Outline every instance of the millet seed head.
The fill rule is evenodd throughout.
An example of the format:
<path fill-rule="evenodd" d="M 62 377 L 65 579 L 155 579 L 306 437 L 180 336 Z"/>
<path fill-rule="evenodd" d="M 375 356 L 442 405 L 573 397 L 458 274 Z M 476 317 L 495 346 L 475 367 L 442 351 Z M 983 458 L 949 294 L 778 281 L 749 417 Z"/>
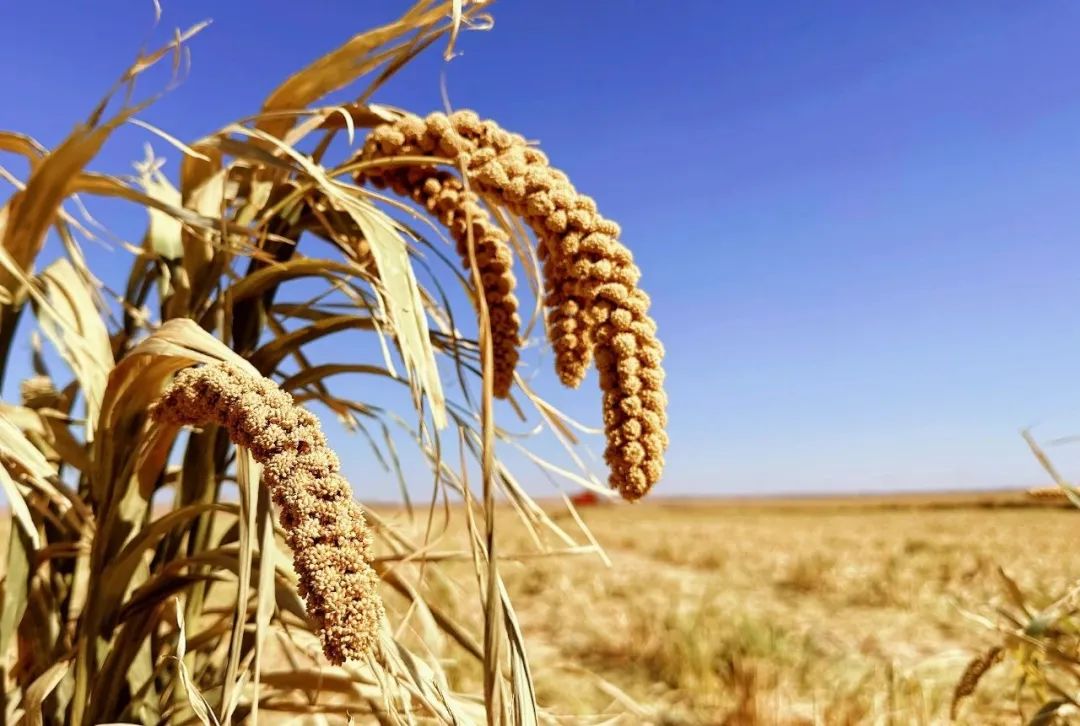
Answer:
<path fill-rule="evenodd" d="M 434 113 L 423 119 L 411 115 L 373 129 L 359 156 L 365 161 L 407 155 L 432 155 L 463 167 L 470 189 L 524 219 L 537 237 L 544 280 L 544 301 L 557 372 L 564 385 L 579 386 L 595 357 L 603 395 L 603 417 L 608 441 L 605 456 L 611 471 L 609 483 L 627 499 L 636 499 L 648 492 L 661 476 L 666 446 L 666 398 L 663 392 L 662 347 L 656 335 L 656 325 L 648 315 L 649 299 L 637 286 L 641 275 L 629 250 L 619 242 L 619 225 L 600 216 L 594 200 L 577 192 L 564 173 L 551 167 L 546 156 L 519 137 L 468 110 L 448 115 Z M 420 197 L 406 184 L 393 185 L 401 174 L 394 169 L 378 170 L 375 176 L 365 169 L 364 174 L 427 203 L 428 193 Z M 445 215 L 453 203 L 472 204 L 475 200 L 459 198 L 428 206 Z"/>
<path fill-rule="evenodd" d="M 353 500 L 351 488 L 338 472 L 340 463 L 327 444 L 316 417 L 295 405 L 290 395 L 268 379 L 250 376 L 224 363 L 180 370 L 151 413 L 157 420 L 180 425 L 222 425 L 233 443 L 247 447 L 256 461 L 263 465 L 263 477 L 280 512 L 280 520 L 294 555 L 294 563 L 309 616 L 316 623 L 326 657 L 334 664 L 362 658 L 376 647 L 383 608 L 378 592 L 379 578 L 372 567 L 371 537 L 360 506 Z"/>

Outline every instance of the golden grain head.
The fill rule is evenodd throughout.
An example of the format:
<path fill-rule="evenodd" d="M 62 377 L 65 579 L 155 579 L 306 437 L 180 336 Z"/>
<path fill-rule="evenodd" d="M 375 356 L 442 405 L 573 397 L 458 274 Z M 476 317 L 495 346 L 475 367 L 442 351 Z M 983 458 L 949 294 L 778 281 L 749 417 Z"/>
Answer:
<path fill-rule="evenodd" d="M 969 662 L 956 685 L 950 705 L 950 716 L 954 721 L 958 714 L 960 704 L 963 699 L 973 694 L 982 678 L 991 667 L 998 663 L 1004 658 L 1005 652 L 1001 646 L 995 646 L 977 656 Z"/>
<path fill-rule="evenodd" d="M 359 156 L 365 161 L 411 155 L 431 155 L 459 164 L 471 188 L 525 220 L 537 237 L 543 268 L 548 328 L 560 380 L 572 387 L 578 386 L 595 358 L 603 394 L 603 417 L 607 440 L 605 458 L 610 468 L 609 484 L 629 500 L 644 496 L 662 475 L 667 439 L 662 346 L 648 312 L 650 299 L 638 287 L 640 273 L 629 250 L 619 242 L 620 226 L 600 215 L 593 199 L 578 193 L 564 173 L 552 167 L 545 155 L 517 136 L 467 110 L 448 116 L 436 113 L 424 118 L 408 115 L 395 122 L 375 127 Z M 419 201 L 449 226 L 459 220 L 456 209 L 479 207 L 455 176 L 449 185 L 432 169 L 377 168 L 373 173 L 366 168 L 363 174 Z M 488 217 L 481 212 L 476 230 L 478 238 L 484 238 Z M 491 284 L 498 284 L 498 275 L 490 276 Z"/>
<path fill-rule="evenodd" d="M 353 499 L 351 489 L 338 472 L 341 464 L 326 443 L 317 418 L 293 403 L 291 396 L 267 378 L 249 376 L 224 363 L 186 369 L 179 372 L 152 412 L 156 419 L 182 425 L 218 424 L 226 428 L 233 443 L 247 447 L 256 461 L 263 465 L 263 477 L 280 512 L 280 520 L 294 554 L 294 564 L 309 615 L 317 625 L 326 657 L 334 664 L 363 657 L 374 649 L 383 609 L 378 592 L 378 577 L 371 566 L 371 537 L 360 507 Z"/>

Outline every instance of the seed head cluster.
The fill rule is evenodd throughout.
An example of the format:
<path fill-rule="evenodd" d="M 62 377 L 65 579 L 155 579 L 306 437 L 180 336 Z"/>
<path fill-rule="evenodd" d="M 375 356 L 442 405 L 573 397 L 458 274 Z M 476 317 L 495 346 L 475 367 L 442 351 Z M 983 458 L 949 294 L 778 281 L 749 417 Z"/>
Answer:
<path fill-rule="evenodd" d="M 368 180 L 378 188 L 390 187 L 397 195 L 410 197 L 444 225 L 450 233 L 466 268 L 471 269 L 469 246 L 469 227 L 471 223 L 474 249 L 484 297 L 487 305 L 491 327 L 493 359 L 493 392 L 496 397 L 505 398 L 509 395 L 521 345 L 518 301 L 513 293 L 516 283 L 512 270 L 512 259 L 507 233 L 493 221 L 476 193 L 467 189 L 461 179 L 446 170 L 433 167 L 409 166 L 370 169 L 357 176 L 358 184 Z M 399 148 L 404 141 L 404 135 L 392 126 L 383 126 L 375 130 L 365 149 L 381 156 L 392 156 L 393 148 Z"/>
<path fill-rule="evenodd" d="M 577 192 L 565 174 L 550 165 L 545 155 L 522 138 L 468 111 L 447 115 L 436 113 L 423 119 L 410 115 L 373 129 L 360 156 L 365 161 L 404 156 L 433 156 L 445 159 L 465 170 L 470 188 L 525 220 L 538 239 L 544 275 L 548 330 L 556 356 L 556 369 L 563 383 L 575 388 L 583 379 L 591 362 L 595 359 L 604 396 L 604 420 L 608 443 L 605 457 L 611 469 L 610 484 L 629 500 L 643 496 L 661 477 L 666 446 L 666 397 L 663 391 L 662 346 L 656 335 L 656 325 L 648 315 L 649 297 L 637 287 L 641 275 L 629 250 L 618 241 L 619 226 L 599 215 L 594 200 Z"/>
<path fill-rule="evenodd" d="M 340 462 L 329 448 L 316 416 L 293 404 L 292 397 L 267 378 L 251 376 L 223 363 L 181 370 L 153 410 L 155 419 L 181 425 L 214 423 L 224 427 L 235 444 L 246 447 L 263 467 L 263 477 L 280 512 L 280 520 L 293 553 L 301 596 L 305 598 L 308 614 L 317 624 L 326 657 L 335 664 L 362 657 L 373 649 L 383 611 L 377 589 L 378 577 L 371 566 L 371 536 L 359 505 L 354 501 L 349 483 L 339 474 Z"/>

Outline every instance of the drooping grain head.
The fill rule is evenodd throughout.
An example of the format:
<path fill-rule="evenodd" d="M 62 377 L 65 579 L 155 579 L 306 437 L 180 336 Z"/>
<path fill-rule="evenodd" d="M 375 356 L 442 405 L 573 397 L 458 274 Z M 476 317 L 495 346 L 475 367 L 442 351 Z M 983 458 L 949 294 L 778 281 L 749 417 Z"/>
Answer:
<path fill-rule="evenodd" d="M 525 139 L 467 111 L 448 116 L 436 113 L 424 119 L 411 115 L 373 129 L 359 155 L 366 162 L 409 155 L 434 156 L 456 163 L 465 173 L 471 188 L 525 220 L 537 237 L 543 268 L 548 330 L 556 357 L 556 369 L 564 385 L 579 386 L 595 356 L 604 398 L 604 421 L 608 442 L 605 457 L 611 469 L 609 483 L 627 499 L 637 499 L 646 493 L 661 477 L 666 446 L 666 397 L 663 390 L 662 348 L 648 312 L 649 298 L 637 286 L 641 275 L 629 250 L 618 241 L 619 226 L 599 215 L 594 200 L 578 193 L 565 174 L 551 166 L 543 153 L 527 144 Z M 403 176 L 401 171 L 364 170 L 368 177 L 383 179 L 380 175 Z"/>
<path fill-rule="evenodd" d="M 263 467 L 263 477 L 280 512 L 280 521 L 285 530 L 309 616 L 316 622 L 326 658 L 335 664 L 365 656 L 374 649 L 383 609 L 378 592 L 378 577 L 371 566 L 371 536 L 359 505 L 354 501 L 350 487 L 339 473 L 340 462 L 328 447 L 316 416 L 293 404 L 292 397 L 268 379 L 250 376 L 224 363 L 182 370 L 176 377 L 153 410 L 155 419 L 181 425 L 219 424 L 227 430 L 232 443 L 246 447 Z"/>

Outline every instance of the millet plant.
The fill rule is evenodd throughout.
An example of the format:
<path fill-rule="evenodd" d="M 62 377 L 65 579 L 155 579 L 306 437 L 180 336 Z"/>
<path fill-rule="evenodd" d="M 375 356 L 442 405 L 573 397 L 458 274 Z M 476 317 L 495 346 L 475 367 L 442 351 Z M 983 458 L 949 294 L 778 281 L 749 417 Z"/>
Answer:
<path fill-rule="evenodd" d="M 267 716 L 343 715 L 387 723 L 535 723 L 552 718 L 536 702 L 524 639 L 500 572 L 504 559 L 496 549 L 497 506 L 515 513 L 543 555 L 597 553 L 599 548 L 578 517 L 554 518 L 527 494 L 495 444 L 527 448 L 529 440 L 495 424 L 496 408 L 538 421 L 575 463 L 564 467 L 528 452 L 541 469 L 577 485 L 636 500 L 660 480 L 667 441 L 661 346 L 630 251 L 619 242 L 620 230 L 534 145 L 471 112 L 440 112 L 421 117 L 373 102 L 387 78 L 433 44 L 451 48 L 460 30 L 486 26 L 487 2 L 421 0 L 395 22 L 356 36 L 279 84 L 256 113 L 203 138 L 183 141 L 142 121 L 135 81 L 162 61 L 181 68 L 195 27 L 155 52 L 142 53 L 91 115 L 51 150 L 24 134 L 0 131 L 0 158 L 19 158 L 26 174 L 0 169 L 12 189 L 0 212 L 0 382 L 20 399 L 0 402 L 0 479 L 12 516 L 0 603 L 0 714 L 29 724 L 226 723 Z M 358 502 L 324 433 L 319 414 L 370 444 L 371 461 L 399 470 L 391 430 L 407 438 L 430 471 L 431 501 L 420 527 L 404 527 Z M 524 345 L 550 347 L 560 381 L 577 387 L 592 364 L 598 369 L 610 487 L 604 487 L 574 453 L 582 428 L 538 395 L 520 369 Z M 114 245 L 109 264 L 131 266 L 121 290 L 101 282 L 82 250 L 109 232 L 89 210 L 104 196 L 149 211 L 143 243 Z M 174 180 L 151 157 L 132 178 L 93 172 L 94 159 L 114 130 L 133 123 L 182 159 Z M 446 578 L 430 545 L 451 521 L 464 521 L 476 583 L 471 603 L 450 608 L 422 584 Z M 461 693 L 446 670 L 452 660 L 476 662 L 483 688 Z M 395 411 L 363 396 L 376 389 L 399 391 L 412 406 Z M 478 627 L 455 616 L 464 607 L 480 614 Z M 347 88 L 351 102 L 318 105 Z M 359 350 L 379 350 L 381 365 L 360 358 Z M 22 382 L 4 380 L 17 370 L 29 372 Z M 376 495 L 356 481 L 358 499 Z"/>

